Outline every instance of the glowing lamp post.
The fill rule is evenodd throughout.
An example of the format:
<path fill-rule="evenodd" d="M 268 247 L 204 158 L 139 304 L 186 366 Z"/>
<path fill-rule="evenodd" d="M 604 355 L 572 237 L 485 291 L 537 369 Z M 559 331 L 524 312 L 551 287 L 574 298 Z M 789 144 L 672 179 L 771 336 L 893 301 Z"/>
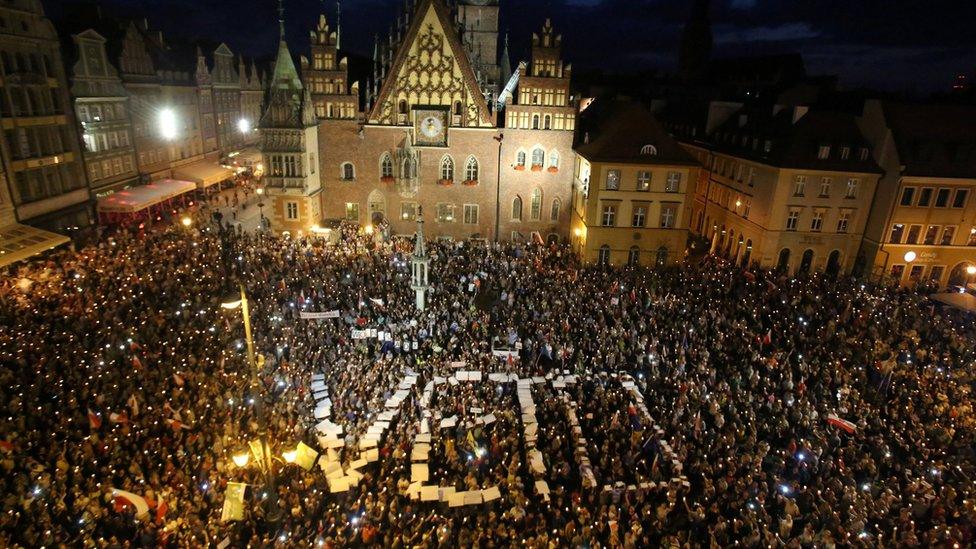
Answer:
<path fill-rule="evenodd" d="M 917 253 L 913 251 L 909 251 L 904 254 L 904 259 L 906 263 L 910 263 L 914 261 L 917 257 Z"/>
<path fill-rule="evenodd" d="M 237 123 L 237 127 L 241 134 L 245 134 L 249 133 L 251 129 L 251 124 L 249 120 L 245 118 L 240 118 Z"/>
<path fill-rule="evenodd" d="M 170 108 L 163 108 L 158 115 L 158 120 L 159 132 L 162 138 L 166 140 L 174 140 L 177 136 L 177 117 L 175 111 Z"/>

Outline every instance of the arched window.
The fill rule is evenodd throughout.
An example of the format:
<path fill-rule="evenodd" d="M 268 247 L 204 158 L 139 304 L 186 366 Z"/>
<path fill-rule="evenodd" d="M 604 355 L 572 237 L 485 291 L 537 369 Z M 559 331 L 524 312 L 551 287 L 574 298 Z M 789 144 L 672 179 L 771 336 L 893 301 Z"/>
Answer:
<path fill-rule="evenodd" d="M 549 160 L 549 167 L 558 169 L 560 157 L 557 151 L 553 150 L 554 151 L 550 151 Z"/>
<path fill-rule="evenodd" d="M 548 130 L 551 129 L 551 115 L 546 115 L 544 116 L 543 125 L 544 129 Z"/>
<path fill-rule="evenodd" d="M 517 154 L 516 166 L 523 167 L 525 166 L 526 160 L 526 154 L 525 152 L 520 150 Z"/>
<path fill-rule="evenodd" d="M 598 265 L 608 265 L 610 262 L 610 247 L 605 244 L 600 247 L 598 257 Z"/>
<path fill-rule="evenodd" d="M 633 266 L 639 265 L 640 259 L 640 250 L 638 246 L 635 245 L 630 248 L 628 255 L 628 265 Z"/>
<path fill-rule="evenodd" d="M 381 159 L 381 178 L 393 178 L 393 166 L 391 157 L 389 153 L 384 153 Z"/>
<path fill-rule="evenodd" d="M 478 181 L 479 175 L 479 168 L 477 160 L 473 157 L 468 159 L 466 164 L 465 171 L 466 181 Z"/>
<path fill-rule="evenodd" d="M 539 129 L 540 123 L 539 115 L 535 114 L 532 118 L 532 129 Z"/>
<path fill-rule="evenodd" d="M 404 114 L 408 113 L 408 104 L 406 100 L 402 98 L 399 102 L 399 113 Z"/>
<path fill-rule="evenodd" d="M 455 101 L 454 104 L 454 114 L 460 116 L 462 113 L 462 105 L 460 101 Z"/>
<path fill-rule="evenodd" d="M 408 158 L 404 158 L 401 167 L 401 177 L 405 179 L 412 179 L 416 177 L 416 172 L 417 168 L 415 160 Z"/>
<path fill-rule="evenodd" d="M 550 221 L 557 222 L 559 218 L 561 206 L 561 201 L 557 198 L 552 201 L 550 213 Z"/>
<path fill-rule="evenodd" d="M 664 267 L 668 264 L 668 259 L 669 251 L 667 247 L 661 246 L 657 251 L 655 263 L 656 267 Z"/>
<path fill-rule="evenodd" d="M 450 181 L 454 179 L 454 164 L 453 160 L 450 156 L 446 156 L 442 159 L 441 166 L 441 179 Z"/>
<path fill-rule="evenodd" d="M 342 164 L 341 171 L 341 176 L 343 180 L 352 180 L 355 178 L 355 174 L 354 167 L 352 163 L 347 162 Z"/>
<path fill-rule="evenodd" d="M 512 205 L 511 216 L 512 220 L 521 220 L 522 216 L 522 200 L 518 195 L 513 200 Z"/>
<path fill-rule="evenodd" d="M 543 149 L 539 148 L 532 149 L 532 168 L 540 168 L 543 166 L 545 159 L 545 153 Z"/>
<path fill-rule="evenodd" d="M 655 146 L 650 144 L 645 144 L 641 149 L 641 155 L 648 155 L 653 156 L 657 155 L 657 150 Z"/>
<path fill-rule="evenodd" d="M 531 197 L 530 220 L 536 221 L 541 218 L 542 198 L 542 193 L 541 189 L 537 188 L 532 191 Z"/>

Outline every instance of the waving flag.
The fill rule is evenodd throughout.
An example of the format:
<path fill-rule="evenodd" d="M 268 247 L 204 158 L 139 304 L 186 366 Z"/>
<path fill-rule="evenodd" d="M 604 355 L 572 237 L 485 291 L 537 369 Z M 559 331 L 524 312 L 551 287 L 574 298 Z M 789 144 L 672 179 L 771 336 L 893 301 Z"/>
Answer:
<path fill-rule="evenodd" d="M 88 412 L 89 427 L 94 430 L 101 428 L 102 420 L 98 413 L 94 412 L 89 407 Z"/>
<path fill-rule="evenodd" d="M 826 419 L 827 423 L 841 429 L 850 434 L 853 434 L 856 430 L 856 425 L 848 420 L 843 419 L 836 415 L 832 414 L 828 414 Z"/>
<path fill-rule="evenodd" d="M 129 507 L 135 509 L 137 517 L 145 516 L 149 510 L 148 502 L 142 497 L 130 492 L 113 488 L 112 493 L 113 501 L 116 511 L 120 512 Z"/>

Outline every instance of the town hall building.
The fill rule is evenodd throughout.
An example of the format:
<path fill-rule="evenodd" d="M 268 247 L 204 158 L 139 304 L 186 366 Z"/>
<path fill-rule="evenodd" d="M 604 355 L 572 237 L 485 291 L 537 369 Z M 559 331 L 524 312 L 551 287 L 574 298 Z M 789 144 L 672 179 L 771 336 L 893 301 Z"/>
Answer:
<path fill-rule="evenodd" d="M 375 44 L 372 77 L 362 84 L 349 81 L 346 59 L 339 56 L 342 27 L 331 28 L 323 14 L 311 32 L 311 59 L 301 57 L 299 78 L 282 35 L 268 109 L 261 125 L 272 230 L 296 234 L 343 221 L 385 229 L 391 234 L 412 234 L 421 210 L 430 236 L 462 239 L 564 241 L 568 238 L 573 186 L 575 103 L 569 92 L 571 67 L 561 59 L 561 39 L 548 20 L 531 38 L 531 59 L 517 65 L 513 78 L 506 36 L 498 56 L 498 0 L 422 0 L 408 3 L 390 37 Z"/>

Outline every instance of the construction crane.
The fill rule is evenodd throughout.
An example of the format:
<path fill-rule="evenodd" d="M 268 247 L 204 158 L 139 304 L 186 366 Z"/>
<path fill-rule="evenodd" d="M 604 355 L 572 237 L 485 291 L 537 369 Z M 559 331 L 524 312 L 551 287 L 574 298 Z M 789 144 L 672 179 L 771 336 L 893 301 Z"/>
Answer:
<path fill-rule="evenodd" d="M 508 101 L 513 97 L 514 90 L 518 83 L 521 72 L 525 70 L 526 66 L 526 61 L 521 61 L 511 76 L 502 92 L 500 93 L 496 102 L 496 111 L 503 109 Z"/>

